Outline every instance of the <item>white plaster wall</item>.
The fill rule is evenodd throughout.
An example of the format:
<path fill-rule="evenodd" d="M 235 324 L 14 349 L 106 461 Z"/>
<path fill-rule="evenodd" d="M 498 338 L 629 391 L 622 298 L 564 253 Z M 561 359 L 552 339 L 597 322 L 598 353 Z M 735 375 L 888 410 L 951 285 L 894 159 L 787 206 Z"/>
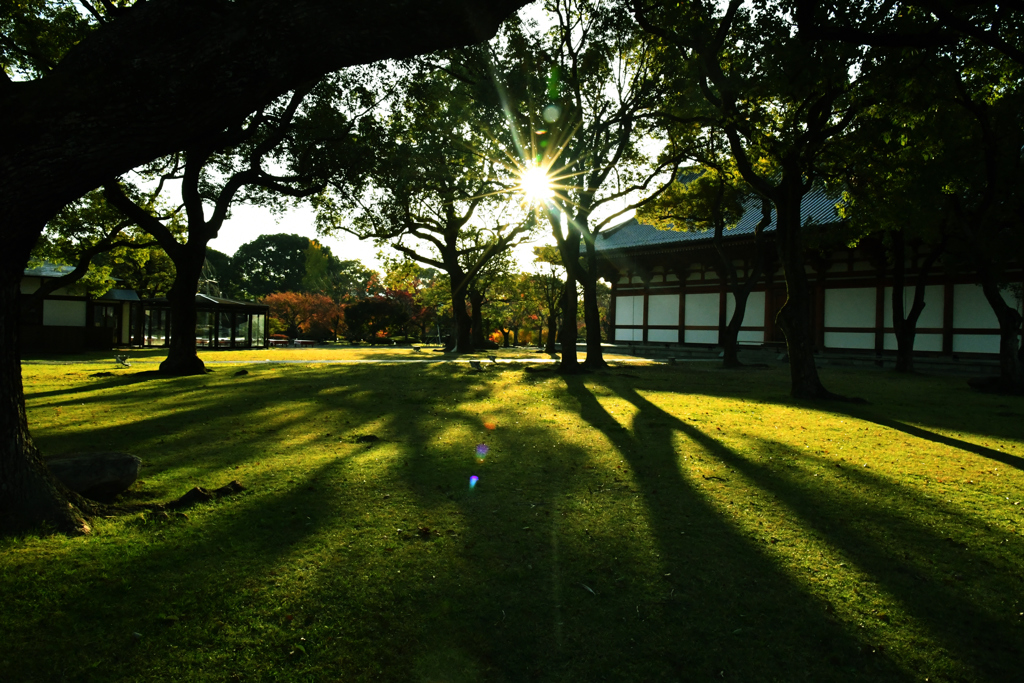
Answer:
<path fill-rule="evenodd" d="M 678 282 L 679 280 L 678 276 L 674 273 L 669 273 L 666 277 L 666 281 L 669 282 Z"/>
<path fill-rule="evenodd" d="M 738 335 L 738 344 L 764 344 L 764 333 L 761 331 L 740 331 Z"/>
<path fill-rule="evenodd" d="M 875 337 L 874 333 L 844 333 L 826 332 L 824 336 L 824 343 L 826 348 L 845 349 L 874 349 L 874 343 Z"/>
<path fill-rule="evenodd" d="M 648 325 L 679 325 L 679 294 L 667 294 L 665 295 L 650 295 L 648 302 Z"/>
<path fill-rule="evenodd" d="M 998 328 L 998 320 L 990 305 L 985 297 L 981 286 L 973 284 L 954 285 L 953 328 L 980 328 L 985 329 Z M 1004 290 L 1002 294 L 1005 301 L 1016 309 L 1020 305 L 1011 292 Z"/>
<path fill-rule="evenodd" d="M 999 354 L 999 337 L 997 334 L 989 335 L 985 334 L 981 335 L 961 335 L 953 334 L 953 353 L 965 352 L 970 353 L 984 353 Z"/>
<path fill-rule="evenodd" d="M 36 277 L 23 277 L 20 284 L 20 292 L 24 294 L 30 294 L 35 292 L 42 285 L 42 278 Z M 55 296 L 66 296 L 71 295 L 66 287 L 62 287 L 49 294 Z"/>
<path fill-rule="evenodd" d="M 643 321 L 643 296 L 621 296 L 616 298 L 615 302 L 616 306 L 615 321 L 615 326 L 624 325 L 641 325 Z"/>
<path fill-rule="evenodd" d="M 742 322 L 742 326 L 759 327 L 764 325 L 765 296 L 765 292 L 752 292 L 748 297 L 744 318 Z M 735 307 L 735 296 L 731 293 L 727 293 L 727 302 L 726 317 L 727 321 L 731 320 Z"/>
<path fill-rule="evenodd" d="M 43 326 L 63 326 L 84 327 L 86 323 L 86 301 L 45 300 L 43 308 Z"/>
<path fill-rule="evenodd" d="M 714 344 L 718 343 L 718 330 L 687 330 L 685 333 L 685 337 L 684 341 L 687 343 Z"/>
<path fill-rule="evenodd" d="M 929 351 L 942 352 L 942 334 L 917 334 L 915 336 L 914 351 Z M 885 334 L 884 339 L 883 348 L 887 350 L 898 350 L 895 334 Z"/>
<path fill-rule="evenodd" d="M 618 329 L 617 327 L 615 334 L 615 341 L 642 341 L 642 330 L 626 329 Z"/>
<path fill-rule="evenodd" d="M 943 285 L 930 285 L 925 287 L 925 306 L 917 324 L 918 328 L 941 328 L 943 324 Z M 884 295 L 884 319 L 886 326 L 893 327 L 892 287 L 886 287 Z M 903 300 L 905 313 L 908 312 L 913 302 L 916 287 L 910 286 L 904 288 Z"/>
<path fill-rule="evenodd" d="M 664 342 L 677 343 L 679 339 L 679 335 L 678 330 L 648 330 L 648 341 L 655 342 Z"/>
<path fill-rule="evenodd" d="M 875 328 L 875 304 L 876 290 L 872 288 L 826 289 L 825 294 L 824 327 L 856 327 Z M 860 346 L 841 346 L 837 348 L 865 348 Z"/>
<path fill-rule="evenodd" d="M 685 326 L 717 326 L 719 322 L 719 293 L 708 293 L 706 294 L 687 294 L 685 301 Z M 717 332 L 715 332 L 715 342 L 717 342 Z M 688 332 L 686 341 L 690 341 Z"/>

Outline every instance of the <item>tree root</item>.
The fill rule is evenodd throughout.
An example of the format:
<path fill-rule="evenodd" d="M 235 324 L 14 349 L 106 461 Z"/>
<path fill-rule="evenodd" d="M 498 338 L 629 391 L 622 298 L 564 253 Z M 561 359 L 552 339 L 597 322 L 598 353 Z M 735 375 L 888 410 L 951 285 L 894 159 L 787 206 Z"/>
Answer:
<path fill-rule="evenodd" d="M 236 479 L 227 484 L 211 491 L 202 487 L 195 487 L 180 497 L 174 500 L 160 503 L 114 504 L 102 506 L 103 513 L 107 516 L 116 516 L 136 513 L 145 511 L 156 512 L 178 511 L 246 490 Z"/>

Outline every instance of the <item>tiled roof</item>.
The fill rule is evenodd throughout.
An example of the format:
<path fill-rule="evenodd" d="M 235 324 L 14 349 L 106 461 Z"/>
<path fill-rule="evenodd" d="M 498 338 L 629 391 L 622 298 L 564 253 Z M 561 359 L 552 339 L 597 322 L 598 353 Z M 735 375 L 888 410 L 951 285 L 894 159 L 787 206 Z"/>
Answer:
<path fill-rule="evenodd" d="M 200 293 L 196 293 L 196 304 L 220 306 L 255 307 L 263 309 L 268 308 L 268 305 L 257 302 L 233 300 Z"/>
<path fill-rule="evenodd" d="M 606 251 L 638 248 L 680 246 L 712 240 L 713 230 L 697 231 L 660 230 L 650 225 L 642 224 L 633 218 L 601 232 L 596 243 L 598 251 Z M 836 205 L 841 203 L 841 196 L 813 188 L 803 198 L 801 209 L 801 224 L 829 224 L 839 221 Z M 747 202 L 744 213 L 736 225 L 725 230 L 724 237 L 734 237 L 754 234 L 754 230 L 761 217 L 761 201 L 756 197 Z M 775 212 L 773 208 L 771 222 L 765 232 L 775 231 Z"/>
<path fill-rule="evenodd" d="M 195 303 L 200 310 L 214 310 L 220 308 L 233 308 L 240 309 L 249 308 L 261 311 L 265 311 L 270 307 L 266 304 L 257 302 L 233 300 L 200 293 L 195 294 Z M 165 297 L 154 297 L 143 300 L 147 306 L 161 307 L 169 305 L 169 300 Z"/>
<path fill-rule="evenodd" d="M 99 298 L 101 300 L 126 301 L 140 301 L 140 298 L 135 290 L 117 289 L 112 289 Z"/>
<path fill-rule="evenodd" d="M 57 278 L 65 276 L 75 270 L 76 266 L 64 264 L 59 264 L 47 261 L 42 261 L 30 268 L 26 268 L 23 272 L 23 276 L 50 278 Z M 108 277 L 108 281 L 119 282 L 119 278 Z"/>
<path fill-rule="evenodd" d="M 38 265 L 25 269 L 23 275 L 28 276 L 52 278 L 56 278 L 64 276 L 74 270 L 75 266 L 43 262 Z"/>

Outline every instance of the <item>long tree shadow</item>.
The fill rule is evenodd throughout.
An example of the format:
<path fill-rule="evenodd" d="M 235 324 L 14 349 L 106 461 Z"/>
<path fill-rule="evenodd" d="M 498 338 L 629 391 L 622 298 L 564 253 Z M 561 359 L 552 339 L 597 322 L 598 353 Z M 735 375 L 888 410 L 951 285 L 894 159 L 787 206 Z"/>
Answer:
<path fill-rule="evenodd" d="M 823 601 L 808 594 L 765 553 L 716 510 L 696 484 L 682 477 L 672 434 L 680 431 L 694 436 L 700 432 L 612 380 L 606 384 L 638 408 L 635 433 L 613 427 L 616 422 L 579 377 L 565 379 L 570 395 L 579 401 L 581 416 L 610 440 L 627 460 L 644 500 L 670 582 L 669 594 L 656 619 L 642 626 L 650 656 L 666 658 L 681 678 L 724 676 L 737 680 L 803 680 L 820 674 L 822 662 L 829 662 L 839 680 L 853 675 L 881 680 L 900 680 L 906 675 L 886 654 L 872 653 L 872 646 L 831 618 Z M 771 638 L 759 639 L 759 633 L 771 633 Z"/>
<path fill-rule="evenodd" d="M 36 585 L 45 561 L 27 566 L 15 586 L 26 591 L 16 608 L 57 617 L 61 638 L 80 638 L 87 659 L 90 628 L 103 635 L 102 617 L 144 637 L 123 654 L 124 641 L 101 642 L 97 660 L 110 681 L 152 676 L 187 678 L 197 670 L 216 672 L 221 680 L 335 679 L 454 681 L 739 680 L 902 680 L 913 678 L 903 664 L 874 646 L 869 634 L 850 625 L 779 561 L 765 542 L 743 531 L 707 494 L 717 479 L 688 479 L 679 467 L 679 435 L 685 435 L 703 455 L 759 481 L 764 497 L 776 496 L 825 539 L 843 527 L 842 551 L 873 577 L 892 554 L 858 526 L 846 531 L 841 517 L 815 511 L 828 501 L 771 470 L 761 471 L 741 454 L 659 408 L 615 376 L 559 377 L 553 373 L 516 371 L 501 365 L 494 372 L 472 373 L 464 366 L 405 366 L 378 373 L 374 367 L 328 366 L 237 379 L 253 386 L 236 392 L 227 373 L 155 384 L 140 393 L 110 391 L 88 404 L 136 414 L 154 391 L 177 403 L 132 425 L 81 425 L 72 435 L 55 426 L 40 441 L 143 442 L 155 449 L 153 470 L 172 482 L 184 459 L 219 475 L 246 474 L 254 461 L 273 458 L 278 474 L 260 473 L 250 497 L 217 504 L 217 512 L 236 511 L 188 536 L 176 532 L 174 522 L 144 550 L 122 557 L 101 539 L 93 552 L 117 558 L 111 565 L 81 563 L 66 595 Z M 587 384 L 609 386 L 640 412 L 632 431 L 624 429 Z M 80 624 L 68 616 L 93 588 L 102 590 L 110 608 Z M 966 609 L 969 624 L 987 623 L 959 589 L 938 587 L 925 595 Z M 625 470 L 594 461 L 593 440 L 606 438 L 623 455 Z M 522 377 L 536 393 L 526 397 L 500 394 L 504 372 Z M 892 517 L 869 502 L 857 501 L 856 514 L 883 524 Z M 201 620 L 207 635 L 180 642 L 181 625 Z M 353 649 L 380 663 L 373 671 L 352 669 Z M 25 650 L 24 660 L 52 658 L 53 649 L 37 643 Z M 545 417 L 532 402 L 570 406 L 572 412 Z M 50 411 L 76 404 L 47 397 L 36 404 Z M 220 570 L 234 566 L 241 585 L 225 586 Z M 36 679 L 59 679 L 59 671 L 40 662 Z M 917 557 L 931 542 L 924 533 L 909 548 Z M 354 445 L 354 436 L 373 433 L 380 441 Z M 996 630 L 994 643 L 1011 647 L 1010 634 Z M 913 576 L 928 574 L 919 564 L 902 560 Z M 899 595 L 905 584 L 889 578 L 885 588 Z M 953 609 L 917 616 L 928 624 Z M 879 489 L 886 483 L 857 478 L 858 485 Z M 237 645 L 234 652 L 216 649 L 220 638 Z M 81 667 L 78 680 L 101 680 Z M 667 389 L 660 374 L 649 381 Z M 938 633 L 944 646 L 951 626 Z M 481 463 L 479 445 L 491 448 Z"/>
<path fill-rule="evenodd" d="M 963 440 L 940 434 L 896 420 L 876 415 L 866 411 L 858 410 L 852 407 L 844 409 L 836 407 L 848 416 L 873 423 L 883 427 L 899 431 L 911 436 L 975 454 L 984 458 L 1024 471 L 1024 457 L 1015 455 Z"/>
<path fill-rule="evenodd" d="M 46 560 L 23 563 L 5 577 L 5 609 L 27 625 L 45 619 L 46 638 L 33 637 L 33 628 L 7 634 L 3 664 L 15 680 L 129 681 L 151 678 L 192 678 L 199 671 L 220 671 L 222 681 L 262 674 L 294 663 L 288 654 L 305 634 L 317 628 L 316 614 L 293 612 L 296 602 L 276 589 L 279 578 L 301 572 L 312 541 L 342 527 L 347 534 L 358 523 L 345 496 L 329 497 L 310 495 L 310 487 L 336 478 L 341 461 L 310 470 L 293 488 L 257 497 L 241 495 L 162 522 L 157 516 L 138 516 L 122 534 L 136 537 L 128 554 L 99 537 L 53 566 Z M 227 659 L 216 645 L 225 638 L 247 646 Z M 252 621 L 253 605 L 263 605 L 259 621 Z M 61 657 L 54 657 L 54 643 L 60 643 Z M 40 582 L 39 576 L 51 576 L 51 582 Z M 343 602 L 344 593 L 331 596 Z M 249 616 L 237 619 L 236 611 Z"/>
<path fill-rule="evenodd" d="M 855 405 L 839 402 L 813 402 L 795 399 L 788 395 L 788 370 L 773 368 L 754 373 L 743 370 L 736 372 L 696 364 L 687 366 L 630 367 L 628 371 L 614 369 L 603 376 L 634 376 L 636 386 L 652 390 L 684 391 L 691 394 L 759 401 L 776 405 L 839 413 L 866 420 L 889 419 L 905 425 L 922 425 L 932 431 L 964 432 L 983 437 L 1021 441 L 1020 423 L 1024 418 L 1024 401 L 1018 397 L 979 394 L 970 390 L 961 377 L 930 375 L 905 375 L 869 368 L 849 368 L 833 367 L 821 369 L 825 383 L 840 393 L 865 397 L 870 405 Z"/>
<path fill-rule="evenodd" d="M 209 455 L 212 469 L 233 473 L 238 463 L 275 457 L 284 474 L 267 473 L 248 493 L 192 515 L 194 520 L 138 521 L 141 528 L 128 556 L 97 536 L 85 553 L 76 553 L 68 570 L 76 579 L 55 590 L 37 577 L 61 571 L 44 561 L 26 563 L 3 582 L 19 596 L 4 605 L 32 622 L 33 605 L 46 604 L 39 618 L 45 618 L 48 638 L 14 642 L 15 656 L 0 657 L 0 671 L 18 672 L 18 680 L 136 680 L 140 677 L 189 678 L 197 672 L 220 671 L 219 680 L 272 680 L 293 671 L 295 676 L 332 676 L 330 650 L 345 653 L 355 648 L 384 662 L 392 658 L 409 629 L 396 627 L 389 612 L 368 614 L 368 605 L 388 605 L 387 593 L 401 591 L 405 582 L 388 579 L 394 539 L 374 542 L 378 527 L 370 516 L 386 516 L 393 483 L 366 477 L 379 449 L 407 446 L 400 429 L 420 407 L 418 403 L 392 402 L 393 395 L 416 400 L 431 395 L 424 382 L 400 382 L 401 391 L 380 382 L 379 374 L 363 368 L 327 372 L 296 371 L 275 379 L 274 390 L 226 397 L 196 388 L 203 378 L 181 378 L 160 389 L 180 398 L 176 414 L 145 417 L 135 428 L 176 438 L 159 457 L 158 468 L 175 469 L 194 452 Z M 231 454 L 210 449 L 211 438 L 236 419 L 258 423 L 239 440 L 234 434 Z M 275 431 L 306 427 L 330 432 L 286 448 L 266 437 Z M 378 442 L 363 444 L 341 443 L 333 436 L 372 429 L 382 436 Z M 451 383 L 434 396 L 452 406 L 462 402 L 469 387 Z M 51 656 L 54 642 L 75 642 L 73 662 L 57 661 Z M 267 425 L 264 410 L 281 402 L 289 416 L 281 423 Z M 318 458 L 295 467 L 288 456 L 309 448 L 319 449 Z M 111 426 L 88 430 L 90 440 L 102 440 L 123 427 Z M 126 409 L 147 396 L 108 396 Z M 236 644 L 232 653 L 218 647 L 222 638 Z M 98 600 L 103 607 L 92 614 L 77 606 L 95 606 Z M 391 679 L 403 680 L 396 668 L 387 666 Z M 247 616 L 242 620 L 231 617 L 236 608 Z M 306 650 L 319 657 L 306 661 Z M 397 660 L 399 667 L 412 655 Z"/>
<path fill-rule="evenodd" d="M 785 468 L 773 468 L 746 457 L 696 427 L 663 411 L 633 388 L 609 382 L 614 391 L 638 409 L 637 421 L 648 437 L 644 444 L 647 453 L 660 453 L 665 460 L 660 467 L 649 462 L 649 456 L 635 456 L 638 478 L 651 480 L 656 471 L 662 480 L 676 464 L 678 455 L 672 445 L 671 432 L 676 431 L 686 435 L 708 455 L 742 475 L 760 491 L 777 499 L 804 526 L 822 539 L 899 602 L 929 637 L 936 640 L 979 680 L 1005 681 L 1022 655 L 1021 638 L 997 615 L 1001 605 L 978 604 L 972 597 L 971 582 L 995 583 L 994 593 L 1004 600 L 1013 600 L 1016 582 L 1011 573 L 999 577 L 989 561 L 978 557 L 979 573 L 964 583 L 942 574 L 942 567 L 963 565 L 951 557 L 945 562 L 943 555 L 963 552 L 962 547 L 916 521 L 900 517 L 865 497 L 858 498 L 847 491 L 838 503 L 833 497 L 836 492 L 810 486 L 787 474 Z M 915 499 L 915 494 L 856 470 L 849 477 L 856 481 L 856 487 L 894 497 Z M 604 412 L 582 384 L 573 388 L 573 393 L 590 406 L 596 427 Z M 760 447 L 772 453 L 788 452 L 792 459 L 802 455 L 781 443 L 761 442 Z M 672 512 L 665 510 L 664 535 L 667 544 L 674 539 L 671 525 Z M 845 637 L 857 639 L 856 629 L 847 624 Z M 935 501 L 916 500 L 917 507 L 924 508 Z M 811 598 L 802 594 L 796 602 L 806 602 Z M 626 442 L 621 447 L 626 448 L 637 445 Z"/>

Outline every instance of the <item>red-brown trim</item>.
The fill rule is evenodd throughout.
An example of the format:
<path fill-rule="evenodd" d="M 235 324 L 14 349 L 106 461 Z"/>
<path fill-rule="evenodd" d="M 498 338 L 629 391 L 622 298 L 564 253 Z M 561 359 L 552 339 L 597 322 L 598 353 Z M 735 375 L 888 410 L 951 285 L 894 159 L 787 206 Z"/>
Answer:
<path fill-rule="evenodd" d="M 943 294 L 943 332 L 942 349 L 944 353 L 952 353 L 953 349 L 953 329 L 954 307 L 954 284 L 948 276 L 944 283 Z"/>

